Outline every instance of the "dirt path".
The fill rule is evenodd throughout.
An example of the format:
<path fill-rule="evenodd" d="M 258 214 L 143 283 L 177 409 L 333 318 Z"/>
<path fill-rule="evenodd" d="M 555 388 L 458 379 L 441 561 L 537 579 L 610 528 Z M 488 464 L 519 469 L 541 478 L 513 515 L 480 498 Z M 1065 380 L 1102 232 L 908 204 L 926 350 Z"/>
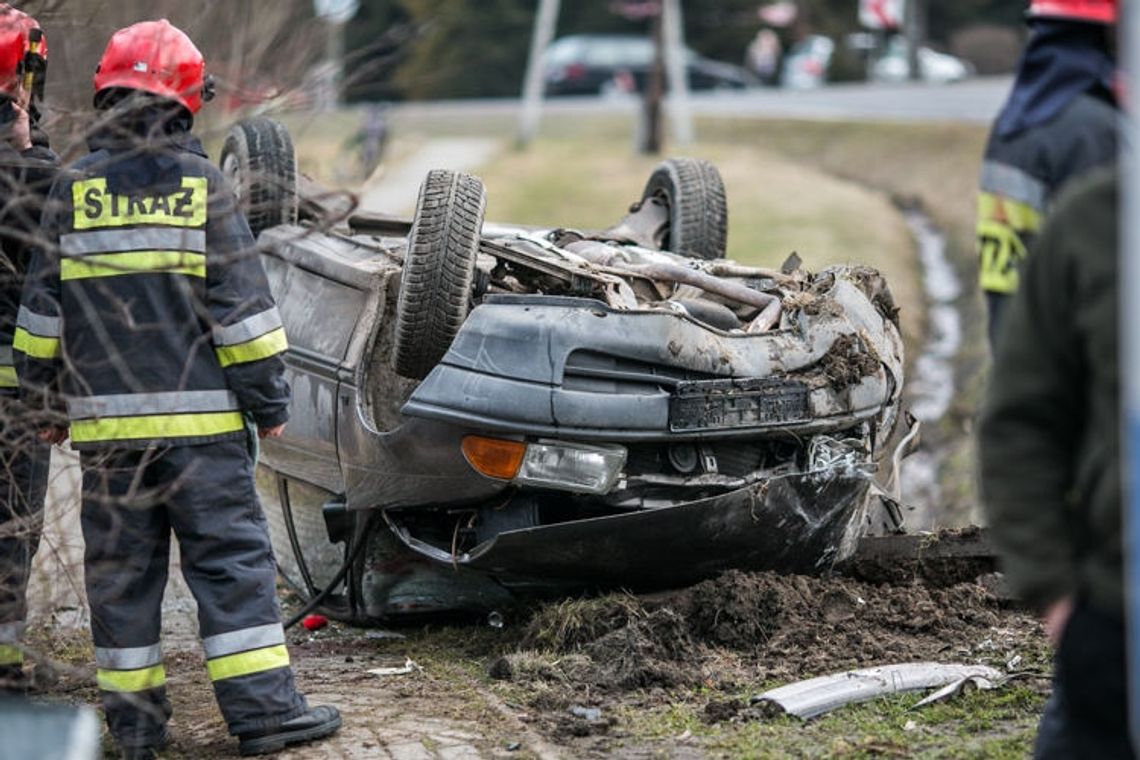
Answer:
<path fill-rule="evenodd" d="M 364 210 L 390 214 L 410 214 L 414 209 L 418 189 L 429 170 L 442 168 L 460 171 L 470 171 L 486 163 L 501 146 L 501 141 L 488 138 L 441 138 L 432 140 L 397 165 L 384 167 L 361 190 L 360 206 Z"/>

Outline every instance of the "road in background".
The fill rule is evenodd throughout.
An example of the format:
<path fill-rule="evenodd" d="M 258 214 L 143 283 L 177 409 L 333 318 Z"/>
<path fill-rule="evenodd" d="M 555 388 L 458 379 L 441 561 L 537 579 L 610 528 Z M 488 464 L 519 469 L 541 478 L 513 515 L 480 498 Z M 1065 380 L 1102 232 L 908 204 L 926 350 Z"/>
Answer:
<path fill-rule="evenodd" d="M 888 85 L 866 84 L 838 84 L 812 90 L 791 90 L 759 88 L 742 91 L 721 91 L 690 93 L 689 104 L 695 116 L 725 118 L 787 118 L 821 120 L 860 120 L 898 122 L 928 122 L 989 123 L 998 113 L 1013 83 L 1010 77 L 985 77 L 944 85 L 914 83 Z M 419 102 L 393 105 L 393 115 L 428 116 L 461 125 L 470 117 L 517 114 L 521 106 L 517 99 Z M 633 118 L 640 113 L 641 101 L 634 95 L 547 98 L 543 102 L 543 118 L 549 119 L 568 116 L 628 114 Z"/>

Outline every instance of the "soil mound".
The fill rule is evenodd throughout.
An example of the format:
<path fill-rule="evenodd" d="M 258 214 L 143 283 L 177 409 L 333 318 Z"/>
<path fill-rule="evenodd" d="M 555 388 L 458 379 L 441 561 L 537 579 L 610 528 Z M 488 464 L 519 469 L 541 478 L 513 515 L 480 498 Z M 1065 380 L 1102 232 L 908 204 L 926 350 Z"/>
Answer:
<path fill-rule="evenodd" d="M 1002 602 L 984 586 L 969 582 L 936 589 L 921 585 L 879 586 L 843 578 L 821 578 L 734 571 L 679 591 L 639 598 L 626 594 L 563 603 L 545 608 L 535 616 L 523 637 L 520 652 L 491 667 L 496 676 L 529 681 L 528 673 L 543 673 L 540 678 L 614 691 L 715 682 L 727 659 L 748 667 L 752 681 L 786 681 L 847 669 L 894 662 L 947 659 L 996 661 L 1021 649 L 1027 638 L 1039 637 L 1039 628 L 1030 617 L 1002 608 Z M 553 662 L 548 668 L 510 666 L 511 658 L 523 657 Z"/>

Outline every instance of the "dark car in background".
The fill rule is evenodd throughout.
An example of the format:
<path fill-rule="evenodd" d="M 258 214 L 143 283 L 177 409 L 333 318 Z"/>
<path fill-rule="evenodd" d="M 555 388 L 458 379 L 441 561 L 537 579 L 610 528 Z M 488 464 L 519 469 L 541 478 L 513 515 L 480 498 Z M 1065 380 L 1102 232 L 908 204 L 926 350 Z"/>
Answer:
<path fill-rule="evenodd" d="M 574 35 L 558 39 L 548 47 L 545 57 L 545 90 L 547 95 L 586 95 L 644 91 L 654 60 L 654 44 L 649 38 L 632 35 Z M 696 90 L 742 89 L 760 84 L 755 76 L 742 67 L 706 58 L 686 47 L 685 57 L 689 89 Z"/>

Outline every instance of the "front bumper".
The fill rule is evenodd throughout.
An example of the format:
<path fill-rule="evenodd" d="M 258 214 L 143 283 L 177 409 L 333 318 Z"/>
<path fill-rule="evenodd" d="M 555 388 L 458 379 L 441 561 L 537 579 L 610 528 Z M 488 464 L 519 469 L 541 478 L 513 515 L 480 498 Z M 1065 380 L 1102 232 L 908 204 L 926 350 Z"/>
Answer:
<path fill-rule="evenodd" d="M 821 472 L 774 477 L 738 490 L 674 506 L 506 531 L 457 556 L 414 536 L 394 509 L 384 513 L 389 526 L 403 544 L 416 553 L 444 565 L 490 575 L 509 585 L 513 581 L 532 587 L 537 580 L 559 586 L 618 587 L 645 590 L 690 584 L 732 568 L 820 574 L 853 551 L 867 513 L 871 482 L 867 475 L 856 472 Z"/>

